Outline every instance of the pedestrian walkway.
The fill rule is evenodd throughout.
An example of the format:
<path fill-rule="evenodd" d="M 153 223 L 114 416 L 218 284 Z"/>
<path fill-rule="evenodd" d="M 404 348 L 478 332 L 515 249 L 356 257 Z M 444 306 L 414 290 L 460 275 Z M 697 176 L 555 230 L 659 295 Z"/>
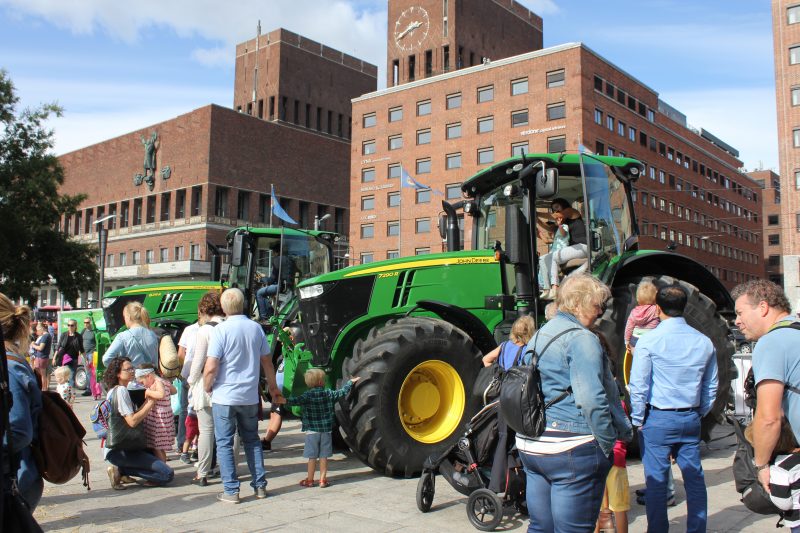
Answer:
<path fill-rule="evenodd" d="M 170 465 L 176 469 L 175 479 L 170 486 L 162 488 L 131 487 L 123 491 L 111 491 L 98 442 L 90 428 L 86 446 L 92 462 L 91 491 L 86 492 L 78 478 L 62 486 L 46 484 L 43 497 L 35 515 L 45 531 L 84 532 L 106 531 L 115 532 L 247 532 L 254 531 L 321 532 L 472 532 L 465 510 L 466 498 L 457 493 L 442 479 L 438 477 L 432 511 L 426 514 L 419 513 L 415 501 L 417 479 L 393 479 L 378 475 L 355 458 L 335 453 L 330 470 L 331 488 L 300 488 L 299 481 L 305 477 L 306 461 L 302 458 L 303 440 L 299 420 L 287 421 L 273 444 L 273 451 L 265 453 L 269 497 L 265 500 L 256 500 L 250 489 L 244 455 L 238 456 L 239 471 L 242 476 L 242 503 L 238 505 L 217 503 L 215 495 L 223 490 L 218 478 L 211 479 L 208 488 L 190 485 L 193 468 L 178 461 L 177 454 L 170 454 Z M 708 532 L 773 532 L 776 518 L 751 514 L 742 506 L 734 489 L 731 470 L 735 437 L 727 437 L 703 447 L 703 462 L 709 494 Z M 670 525 L 677 532 L 685 530 L 686 507 L 679 469 L 673 465 L 679 505 L 669 509 Z M 646 528 L 645 511 L 633 499 L 630 532 L 644 532 Z M 628 469 L 632 491 L 645 485 L 639 460 L 630 460 Z M 76 413 L 89 429 L 88 418 L 93 402 L 91 398 L 79 397 L 75 405 Z M 525 531 L 528 517 L 507 516 L 503 524 L 504 531 Z M 724 426 L 715 431 L 715 436 L 725 435 L 730 429 Z M 262 435 L 267 422 L 261 422 Z"/>

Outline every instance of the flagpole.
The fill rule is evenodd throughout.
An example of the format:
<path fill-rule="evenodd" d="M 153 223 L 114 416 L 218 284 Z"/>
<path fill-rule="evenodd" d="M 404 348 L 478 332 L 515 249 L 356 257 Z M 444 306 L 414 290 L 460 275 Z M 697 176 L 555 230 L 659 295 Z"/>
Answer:
<path fill-rule="evenodd" d="M 398 257 L 402 257 L 402 209 L 403 205 L 402 196 L 402 190 L 403 188 L 401 184 L 400 192 L 398 226 Z"/>
<path fill-rule="evenodd" d="M 271 228 L 273 227 L 272 220 L 273 213 L 274 207 L 274 184 L 271 183 L 270 207 L 269 227 Z"/>

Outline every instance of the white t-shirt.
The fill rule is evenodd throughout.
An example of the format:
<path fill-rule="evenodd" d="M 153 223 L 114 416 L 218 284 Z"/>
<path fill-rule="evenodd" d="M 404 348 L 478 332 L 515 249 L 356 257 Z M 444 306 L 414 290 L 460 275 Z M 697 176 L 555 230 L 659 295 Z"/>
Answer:
<path fill-rule="evenodd" d="M 186 327 L 183 331 L 179 341 L 178 346 L 184 348 L 186 353 L 181 372 L 181 374 L 184 379 L 188 379 L 192 361 L 198 332 L 200 327 L 199 323 L 196 322 Z"/>

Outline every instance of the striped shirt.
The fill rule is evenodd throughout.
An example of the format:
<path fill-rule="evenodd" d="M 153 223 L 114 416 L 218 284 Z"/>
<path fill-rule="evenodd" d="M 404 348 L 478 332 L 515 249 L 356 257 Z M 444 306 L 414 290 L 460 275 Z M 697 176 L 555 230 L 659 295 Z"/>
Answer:
<path fill-rule="evenodd" d="M 581 445 L 596 440 L 592 434 L 581 434 L 553 429 L 546 429 L 539 438 L 533 438 L 517 434 L 516 439 L 516 443 L 517 449 L 521 452 L 534 455 L 552 455 L 562 453 L 573 449 Z"/>
<path fill-rule="evenodd" d="M 778 455 L 770 469 L 770 498 L 775 505 L 786 512 L 784 516 L 784 525 L 791 528 L 800 526 L 800 454 L 789 454 L 787 455 Z"/>

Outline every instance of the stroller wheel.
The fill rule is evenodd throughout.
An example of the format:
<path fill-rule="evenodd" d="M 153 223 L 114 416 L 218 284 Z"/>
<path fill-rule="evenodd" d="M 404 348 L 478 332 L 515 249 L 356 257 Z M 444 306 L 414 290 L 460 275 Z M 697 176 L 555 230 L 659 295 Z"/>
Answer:
<path fill-rule="evenodd" d="M 501 522 L 503 515 L 503 504 L 501 499 L 496 493 L 484 488 L 479 488 L 472 493 L 469 497 L 467 505 L 467 512 L 470 523 L 476 528 L 482 531 L 493 531 Z"/>
<path fill-rule="evenodd" d="M 431 508 L 435 491 L 434 473 L 428 470 L 423 470 L 417 486 L 416 500 L 418 509 L 424 513 L 428 512 Z"/>

